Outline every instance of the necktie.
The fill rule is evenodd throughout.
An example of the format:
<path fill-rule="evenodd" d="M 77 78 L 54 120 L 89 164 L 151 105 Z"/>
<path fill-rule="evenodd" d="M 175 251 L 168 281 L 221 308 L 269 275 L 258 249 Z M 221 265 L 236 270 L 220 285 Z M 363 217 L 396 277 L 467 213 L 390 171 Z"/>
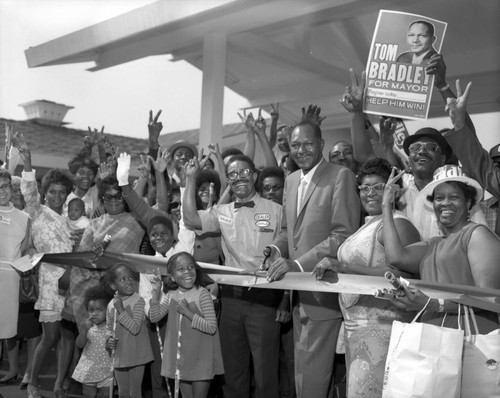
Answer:
<path fill-rule="evenodd" d="M 307 187 L 307 183 L 305 179 L 303 178 L 299 186 L 298 193 L 297 209 L 297 213 L 299 212 L 302 207 L 303 202 L 305 194 Z"/>
<path fill-rule="evenodd" d="M 250 202 L 235 202 L 234 205 L 235 209 L 241 208 L 242 207 L 246 207 L 253 208 L 255 205 L 256 204 L 252 201 L 248 201 Z"/>

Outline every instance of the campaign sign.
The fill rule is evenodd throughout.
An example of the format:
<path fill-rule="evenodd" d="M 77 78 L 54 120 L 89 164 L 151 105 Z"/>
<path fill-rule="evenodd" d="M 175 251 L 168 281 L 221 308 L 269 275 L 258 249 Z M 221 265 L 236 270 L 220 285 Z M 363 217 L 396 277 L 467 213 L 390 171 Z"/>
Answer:
<path fill-rule="evenodd" d="M 394 11 L 380 10 L 373 37 L 366 69 L 366 80 L 364 112 L 374 114 L 417 120 L 427 119 L 432 92 L 434 77 L 424 72 L 431 56 L 440 52 L 446 29 L 447 23 L 419 15 Z"/>

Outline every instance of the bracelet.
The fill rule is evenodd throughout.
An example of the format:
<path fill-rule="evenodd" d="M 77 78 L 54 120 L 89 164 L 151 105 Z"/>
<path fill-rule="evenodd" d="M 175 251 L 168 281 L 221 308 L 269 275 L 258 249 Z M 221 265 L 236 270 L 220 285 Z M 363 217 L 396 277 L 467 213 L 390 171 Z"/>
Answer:
<path fill-rule="evenodd" d="M 444 312 L 444 299 L 439 298 L 438 300 L 437 298 L 438 302 L 438 312 Z"/>
<path fill-rule="evenodd" d="M 444 86 L 437 89 L 442 92 L 443 92 L 449 89 L 451 87 L 449 86 L 451 85 L 447 84 Z"/>

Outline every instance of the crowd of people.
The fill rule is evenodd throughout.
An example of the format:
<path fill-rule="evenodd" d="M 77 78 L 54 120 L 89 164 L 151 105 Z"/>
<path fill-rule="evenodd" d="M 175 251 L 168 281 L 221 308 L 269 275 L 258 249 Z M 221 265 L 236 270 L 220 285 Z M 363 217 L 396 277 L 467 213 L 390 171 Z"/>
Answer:
<path fill-rule="evenodd" d="M 311 273 L 319 280 L 332 273 L 382 276 L 387 272 L 424 281 L 500 289 L 500 144 L 488 152 L 481 146 L 466 108 L 471 84 L 463 91 L 457 80 L 455 95 L 446 81 L 443 55 L 433 53 L 426 67 L 445 103 L 453 127 L 441 132 L 431 127 L 420 129 L 403 140 L 405 157 L 395 153 L 393 135 L 398 119 L 382 117 L 377 130 L 363 112 L 364 75 L 360 81 L 351 69 L 351 82 L 341 100 L 350 117 L 351 142 L 340 141 L 324 149 L 321 109 L 314 104 L 302 109 L 302 117 L 294 126 L 279 126 L 279 105 L 272 105 L 270 132 L 260 111 L 255 120 L 252 113 L 239 115 L 248 132 L 244 151 L 210 144 L 206 155 L 190 142 L 180 141 L 166 149 L 159 146 L 160 113 L 148 115 L 149 152 L 141 157 L 140 178 L 131 181 L 129 154 L 117 154 L 105 132 L 91 129 L 82 149 L 69 163 L 68 170 L 50 169 L 39 182 L 31 163 L 30 145 L 19 131 L 12 136 L 12 143 L 23 162 L 22 176 L 14 176 L 5 168 L 0 168 L 0 308 L 0 339 L 4 339 L 9 366 L 0 386 L 17 380 L 19 340 L 28 339 L 28 365 L 20 385 L 29 398 L 40 398 L 39 377 L 51 349 L 57 346 L 57 376 L 53 388 L 56 398 L 66 397 L 72 380 L 81 384 L 84 397 L 106 397 L 116 382 L 119 397 L 169 397 L 179 393 L 183 397 L 294 397 L 307 398 L 340 396 L 341 354 L 345 354 L 347 397 L 381 397 L 386 359 L 393 320 L 408 321 L 425 306 L 424 322 L 455 327 L 460 313 L 456 301 L 430 298 L 413 286 L 405 286 L 390 301 L 367 295 L 250 288 L 208 281 L 198 262 L 222 265 L 264 275 L 270 283 L 294 272 Z M 42 262 L 37 266 L 39 291 L 35 302 L 19 303 L 21 274 L 10 264 L 26 254 L 42 253 L 91 252 L 98 258 L 105 252 L 151 255 L 166 263 L 167 276 L 156 272 L 135 272 L 136 268 L 119 262 L 104 270 Z M 499 314 L 479 309 L 475 312 L 481 334 L 499 328 Z M 264 167 L 255 165 L 256 137 L 262 149 Z M 484 190 L 493 196 L 484 201 Z"/>

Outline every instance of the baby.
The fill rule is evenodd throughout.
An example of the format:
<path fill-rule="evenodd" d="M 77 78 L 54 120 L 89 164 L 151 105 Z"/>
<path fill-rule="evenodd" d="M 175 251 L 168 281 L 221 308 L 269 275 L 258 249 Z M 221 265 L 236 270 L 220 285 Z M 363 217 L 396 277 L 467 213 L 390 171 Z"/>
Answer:
<path fill-rule="evenodd" d="M 77 197 L 70 200 L 68 204 L 68 224 L 72 230 L 80 230 L 85 229 L 89 225 L 90 221 L 86 215 L 85 217 L 85 204 L 82 199 Z"/>

